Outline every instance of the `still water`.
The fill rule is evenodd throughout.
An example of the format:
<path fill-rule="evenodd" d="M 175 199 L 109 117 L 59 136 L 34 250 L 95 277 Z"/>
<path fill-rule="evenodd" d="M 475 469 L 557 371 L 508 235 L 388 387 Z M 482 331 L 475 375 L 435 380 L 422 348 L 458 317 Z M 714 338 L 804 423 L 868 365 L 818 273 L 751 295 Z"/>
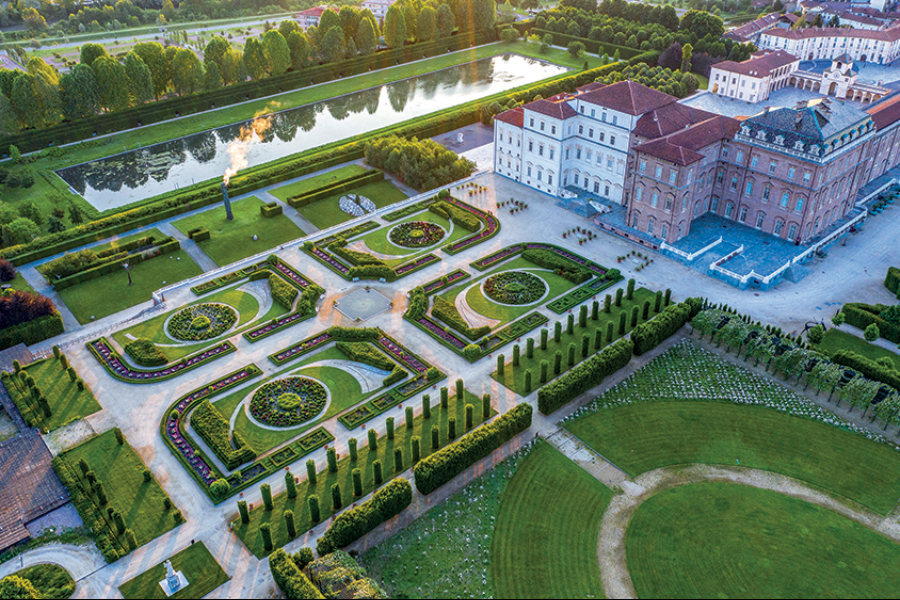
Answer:
<path fill-rule="evenodd" d="M 250 167 L 337 140 L 345 139 L 560 74 L 568 69 L 523 56 L 509 54 L 477 61 L 269 115 L 270 125 L 246 156 Z M 100 211 L 117 208 L 191 184 L 222 176 L 231 161 L 227 148 L 239 135 L 244 123 L 238 123 L 59 170 L 57 174 Z"/>

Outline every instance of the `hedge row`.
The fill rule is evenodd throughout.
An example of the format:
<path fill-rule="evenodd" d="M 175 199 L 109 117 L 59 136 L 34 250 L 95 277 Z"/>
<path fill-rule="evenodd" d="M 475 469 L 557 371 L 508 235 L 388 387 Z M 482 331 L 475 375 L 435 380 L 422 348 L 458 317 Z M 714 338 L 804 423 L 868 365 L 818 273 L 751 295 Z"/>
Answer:
<path fill-rule="evenodd" d="M 117 255 L 99 265 L 51 282 L 54 289 L 58 291 L 122 270 L 122 261 L 127 260 L 130 266 L 134 266 L 144 261 L 161 256 L 180 249 L 180 241 L 173 238 L 168 238 L 156 248 L 156 253 L 147 255 L 139 253 L 131 254 L 125 253 L 121 256 Z"/>
<path fill-rule="evenodd" d="M 72 502 L 86 527 L 92 532 L 92 537 L 106 562 L 111 563 L 128 553 L 128 550 L 122 547 L 117 540 L 109 524 L 104 518 L 77 475 L 75 469 L 62 454 L 52 458 L 52 466 L 69 493 Z"/>
<path fill-rule="evenodd" d="M 412 488 L 408 480 L 401 478 L 396 478 L 374 494 L 371 499 L 354 508 L 342 512 L 334 520 L 329 528 L 317 541 L 317 551 L 320 556 L 330 553 L 336 549 L 347 545 L 373 530 L 377 526 L 397 515 L 412 502 Z"/>
<path fill-rule="evenodd" d="M 591 278 L 592 273 L 574 261 L 549 250 L 543 249 L 529 249 L 522 252 L 522 257 L 535 264 L 552 270 L 577 285 Z"/>
<path fill-rule="evenodd" d="M 529 404 L 521 403 L 492 422 L 467 434 L 455 442 L 428 456 L 414 467 L 415 486 L 421 494 L 430 494 L 455 477 L 468 467 L 489 455 L 507 441 L 530 427 L 532 423 L 533 409 Z"/>
<path fill-rule="evenodd" d="M 431 205 L 428 210 L 438 215 L 471 232 L 478 231 L 481 227 L 482 223 L 474 214 L 468 211 L 460 209 L 446 202 L 440 201 Z"/>
<path fill-rule="evenodd" d="M 831 356 L 832 361 L 838 364 L 849 367 L 861 373 L 868 378 L 889 385 L 900 392 L 900 371 L 892 368 L 886 367 L 873 360 L 867 358 L 851 351 L 844 350 L 840 350 Z"/>
<path fill-rule="evenodd" d="M 381 337 L 382 333 L 380 329 L 375 327 L 362 327 L 358 328 L 352 327 L 332 326 L 327 329 L 327 333 L 333 337 L 343 340 L 373 340 Z"/>
<path fill-rule="evenodd" d="M 246 462 L 253 460 L 257 455 L 254 449 L 245 442 L 238 431 L 233 432 L 234 446 L 233 448 L 229 434 L 229 423 L 215 407 L 207 400 L 202 400 L 191 413 L 190 422 L 192 427 L 218 457 L 229 471 Z"/>
<path fill-rule="evenodd" d="M 693 301 L 693 298 L 685 302 L 668 306 L 659 314 L 650 320 L 635 327 L 631 334 L 631 339 L 634 344 L 634 354 L 639 356 L 653 349 L 676 332 L 696 315 L 702 307 L 702 300 Z"/>
<path fill-rule="evenodd" d="M 365 173 L 361 173 L 350 176 L 335 183 L 331 184 L 300 194 L 294 196 L 288 197 L 286 202 L 293 208 L 298 209 L 314 202 L 357 188 L 384 180 L 384 173 L 380 170 L 375 169 Z"/>
<path fill-rule="evenodd" d="M 347 277 L 351 279 L 355 278 L 364 279 L 384 279 L 388 281 L 392 281 L 396 278 L 396 274 L 393 269 L 385 265 L 365 265 L 363 266 L 355 266 L 350 268 L 347 273 Z"/>
<path fill-rule="evenodd" d="M 370 344 L 361 342 L 350 342 L 338 341 L 335 345 L 337 349 L 351 360 L 357 362 L 363 363 L 385 371 L 392 371 L 396 365 L 395 363 L 379 350 Z"/>
<path fill-rule="evenodd" d="M 348 249 L 345 247 L 347 243 L 346 240 L 340 239 L 328 245 L 328 249 L 336 255 L 355 266 L 387 266 L 384 261 L 368 253 Z"/>
<path fill-rule="evenodd" d="M 843 306 L 842 311 L 845 317 L 847 323 L 864 330 L 873 323 L 877 325 L 881 336 L 886 339 L 895 343 L 900 343 L 900 327 L 883 319 L 878 315 L 889 307 L 883 304 L 871 305 L 860 303 L 848 303 Z"/>
<path fill-rule="evenodd" d="M 439 297 L 435 297 L 432 312 L 432 316 L 447 324 L 453 329 L 461 333 L 471 340 L 477 340 L 491 332 L 491 328 L 487 325 L 475 328 L 469 326 L 467 322 L 463 319 L 455 305 L 448 302 Z"/>
<path fill-rule="evenodd" d="M 283 548 L 279 548 L 269 556 L 269 565 L 274 581 L 286 599 L 320 599 L 324 598 L 316 586 L 311 583 L 292 557 Z"/>
<path fill-rule="evenodd" d="M 585 45 L 585 51 L 598 56 L 601 50 L 610 57 L 613 57 L 618 50 L 620 58 L 627 60 L 641 54 L 641 50 L 623 46 L 601 42 L 587 38 L 572 36 L 566 34 L 535 28 L 531 28 L 529 33 L 538 35 L 542 38 L 547 34 L 551 35 L 556 46 L 566 47 L 573 42 L 579 42 Z"/>
<path fill-rule="evenodd" d="M 298 289 L 284 281 L 279 275 L 272 273 L 268 278 L 268 282 L 273 300 L 288 310 L 292 310 L 294 301 L 299 293 Z"/>
<path fill-rule="evenodd" d="M 398 365 L 394 367 L 389 375 L 383 379 L 383 387 L 388 387 L 402 380 L 408 376 L 408 372 Z"/>
<path fill-rule="evenodd" d="M 893 267 L 889 267 L 886 276 L 884 284 L 888 290 L 895 294 L 900 294 L 900 268 Z"/>
<path fill-rule="evenodd" d="M 617 371 L 627 365 L 631 358 L 634 348 L 633 342 L 626 338 L 620 338 L 597 354 L 584 361 L 560 377 L 544 386 L 538 390 L 538 407 L 542 414 L 549 415 L 581 394 L 600 384 L 605 377 Z"/>
<path fill-rule="evenodd" d="M 20 343 L 30 346 L 44 340 L 63 333 L 64 327 L 62 318 L 58 311 L 54 311 L 53 314 L 47 315 L 0 330 L 0 351 Z"/>
<path fill-rule="evenodd" d="M 165 365 L 168 361 L 166 355 L 150 340 L 143 338 L 139 338 L 130 342 L 124 346 L 124 350 L 139 366 L 152 367 Z"/>
<path fill-rule="evenodd" d="M 368 56 L 361 56 L 333 64 L 312 66 L 278 76 L 231 85 L 207 91 L 149 103 L 123 110 L 58 124 L 47 128 L 20 132 L 0 138 L 0 147 L 5 148 L 15 144 L 21 152 L 30 152 L 133 128 L 254 99 L 263 98 L 283 92 L 389 67 L 494 41 L 494 32 L 469 33 L 384 51 Z"/>

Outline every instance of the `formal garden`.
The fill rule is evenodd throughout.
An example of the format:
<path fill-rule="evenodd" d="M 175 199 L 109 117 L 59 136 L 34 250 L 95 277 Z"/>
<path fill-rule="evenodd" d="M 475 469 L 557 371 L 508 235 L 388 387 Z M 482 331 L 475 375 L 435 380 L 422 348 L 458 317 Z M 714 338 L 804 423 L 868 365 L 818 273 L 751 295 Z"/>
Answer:
<path fill-rule="evenodd" d="M 24 568 L 9 575 L 0 582 L 0 596 L 11 598 L 24 596 L 18 596 L 7 592 L 4 583 L 9 579 L 17 578 L 27 581 L 37 593 L 37 598 L 48 600 L 65 600 L 71 597 L 75 592 L 76 584 L 70 573 L 57 564 L 45 563 Z"/>
<path fill-rule="evenodd" d="M 188 586 L 169 596 L 160 584 L 166 577 L 166 568 L 162 563 L 119 585 L 118 590 L 126 600 L 154 600 L 198 598 L 203 597 L 230 579 L 212 555 L 204 543 L 193 543 L 187 548 L 169 557 L 174 571 L 182 573 L 188 582 Z"/>

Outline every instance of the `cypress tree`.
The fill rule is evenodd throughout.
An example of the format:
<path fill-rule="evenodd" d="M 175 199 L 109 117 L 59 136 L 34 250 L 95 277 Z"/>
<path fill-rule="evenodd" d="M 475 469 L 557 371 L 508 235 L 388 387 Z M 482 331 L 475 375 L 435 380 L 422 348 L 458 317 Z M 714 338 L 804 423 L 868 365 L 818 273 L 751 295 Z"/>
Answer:
<path fill-rule="evenodd" d="M 350 460 L 354 462 L 358 460 L 358 442 L 356 438 L 351 438 L 348 440 L 349 452 Z"/>
<path fill-rule="evenodd" d="M 127 545 L 129 550 L 133 551 L 137 548 L 137 544 L 134 532 L 130 528 L 125 530 L 125 536 Z"/>
<path fill-rule="evenodd" d="M 68 360 L 65 354 L 61 354 L 59 358 L 60 365 L 63 370 L 67 369 L 69 367 Z"/>
<path fill-rule="evenodd" d="M 568 347 L 567 354 L 567 365 L 571 367 L 575 364 L 576 347 L 574 343 L 570 343 Z"/>
<path fill-rule="evenodd" d="M 466 429 L 468 430 L 472 428 L 474 423 L 474 406 L 471 404 L 466 404 L 465 409 L 465 417 Z"/>
<path fill-rule="evenodd" d="M 560 350 L 557 350 L 554 357 L 554 374 L 557 375 L 561 373 L 562 353 Z"/>
<path fill-rule="evenodd" d="M 250 517 L 247 502 L 243 500 L 239 500 L 237 504 L 240 513 L 241 523 L 245 524 L 249 523 Z"/>
<path fill-rule="evenodd" d="M 649 317 L 650 303 L 649 301 L 644 301 L 642 309 L 642 318 L 645 322 Z"/>
<path fill-rule="evenodd" d="M 288 537 L 291 539 L 295 538 L 297 534 L 294 521 L 294 515 L 291 510 L 287 510 L 284 512 L 284 516 Z"/>
<path fill-rule="evenodd" d="M 549 362 L 543 359 L 540 364 L 540 383 L 543 384 L 547 382 L 548 378 Z"/>
<path fill-rule="evenodd" d="M 122 515 L 115 511 L 113 516 L 116 528 L 118 534 L 123 534 L 126 528 Z"/>
<path fill-rule="evenodd" d="M 594 337 L 594 351 L 598 351 L 602 348 L 603 344 L 603 334 L 600 329 L 596 329 Z"/>
<path fill-rule="evenodd" d="M 289 498 L 295 498 L 297 494 L 295 479 L 292 473 L 288 471 L 289 472 L 285 472 L 285 481 L 287 496 Z"/>
<path fill-rule="evenodd" d="M 640 312 L 640 308 L 636 305 L 632 307 L 631 316 L 631 326 L 632 328 L 637 325 Z"/>
<path fill-rule="evenodd" d="M 74 368 L 70 367 L 66 370 L 71 382 L 75 382 L 77 379 L 77 374 Z"/>
<path fill-rule="evenodd" d="M 616 290 L 615 302 L 615 306 L 617 307 L 621 307 L 623 294 L 623 290 L 620 288 Z"/>
<path fill-rule="evenodd" d="M 376 486 L 381 485 L 383 481 L 383 477 L 382 464 L 380 460 L 375 460 L 373 463 L 373 479 Z"/>
<path fill-rule="evenodd" d="M 407 429 L 413 429 L 414 416 L 414 412 L 413 408 L 408 406 L 405 410 L 406 425 Z"/>
<path fill-rule="evenodd" d="M 464 399 L 464 383 L 462 379 L 458 378 L 455 383 L 456 383 L 456 400 L 461 403 Z"/>
<path fill-rule="evenodd" d="M 520 348 L 518 344 L 515 344 L 513 348 L 513 356 L 512 363 L 514 367 L 519 366 L 520 362 Z"/>
<path fill-rule="evenodd" d="M 542 328 L 540 335 L 540 346 L 541 350 L 546 350 L 548 343 L 549 332 L 546 328 Z"/>
<path fill-rule="evenodd" d="M 664 296 L 664 303 L 667 308 L 670 305 L 671 301 L 671 289 L 666 288 Z"/>
<path fill-rule="evenodd" d="M 389 416 L 386 420 L 386 431 L 388 440 L 394 440 L 394 418 Z"/>
<path fill-rule="evenodd" d="M 599 300 L 594 299 L 592 303 L 591 314 L 591 320 L 596 321 L 599 319 Z"/>
<path fill-rule="evenodd" d="M 264 547 L 265 551 L 270 551 L 274 548 L 273 544 L 270 526 L 271 525 L 267 523 L 263 523 L 260 527 L 260 532 L 263 539 Z"/>
<path fill-rule="evenodd" d="M 421 444 L 419 436 L 412 436 L 411 440 L 411 444 L 412 464 L 417 464 L 421 457 Z"/>
<path fill-rule="evenodd" d="M 529 360 L 533 358 L 534 354 L 535 343 L 533 338 L 528 338 L 526 344 L 526 356 Z"/>
<path fill-rule="evenodd" d="M 260 489 L 264 505 L 266 511 L 270 511 L 273 510 L 273 504 L 272 499 L 271 488 L 269 484 L 265 483 L 261 485 Z"/>
<path fill-rule="evenodd" d="M 326 451 L 328 470 L 332 473 L 336 473 L 338 469 L 336 453 L 336 449 L 333 447 L 329 447 Z"/>
<path fill-rule="evenodd" d="M 449 408 L 449 395 L 448 388 L 445 386 L 441 388 L 441 407 L 445 410 Z"/>
<path fill-rule="evenodd" d="M 554 342 L 557 343 L 561 342 L 562 326 L 561 322 L 557 321 L 554 326 Z"/>
<path fill-rule="evenodd" d="M 634 292 L 635 286 L 635 281 L 633 278 L 628 280 L 627 285 L 626 295 L 626 299 L 631 300 L 633 299 Z"/>
<path fill-rule="evenodd" d="M 331 486 L 331 490 L 333 511 L 339 511 L 342 507 L 342 500 L 340 487 L 340 483 L 336 483 Z"/>
<path fill-rule="evenodd" d="M 606 294 L 604 301 L 604 312 L 607 313 L 607 314 L 611 312 L 612 297 L 610 294 Z"/>
<path fill-rule="evenodd" d="M 320 510 L 319 497 L 314 495 L 308 497 L 308 504 L 311 522 L 315 524 L 321 520 Z"/>
<path fill-rule="evenodd" d="M 59 359 L 61 352 L 60 348 L 58 345 L 54 345 L 52 348 L 53 353 L 55 358 Z M 19 368 L 15 369 L 17 373 L 20 369 L 21 367 L 19 364 Z M 16 365 L 16 363 L 19 361 L 14 361 L 14 369 Z"/>
<path fill-rule="evenodd" d="M 658 314 L 661 310 L 661 306 L 663 297 L 662 291 L 657 291 L 655 296 L 654 307 L 654 312 Z"/>
<path fill-rule="evenodd" d="M 427 394 L 422 396 L 423 419 L 431 419 L 431 413 L 430 396 Z"/>
<path fill-rule="evenodd" d="M 395 472 L 400 473 L 403 469 L 403 465 L 402 448 L 394 448 L 394 468 Z"/>
<path fill-rule="evenodd" d="M 583 358 L 587 357 L 590 351 L 590 334 L 584 333 L 582 336 L 582 342 L 581 353 Z"/>
<path fill-rule="evenodd" d="M 527 369 L 525 373 L 524 384 L 524 393 L 525 395 L 529 394 L 532 390 L 532 373 L 530 369 Z"/>
<path fill-rule="evenodd" d="M 436 451 L 439 447 L 439 429 L 438 425 L 433 425 L 431 430 L 432 444 L 432 449 Z"/>
<path fill-rule="evenodd" d="M 52 414 L 51 407 L 50 409 L 49 403 L 45 397 L 40 396 L 38 402 L 43 413 L 45 418 L 49 418 Z"/>
<path fill-rule="evenodd" d="M 584 328 L 587 324 L 588 313 L 588 309 L 586 305 L 583 305 L 580 307 L 578 321 L 579 327 Z"/>
<path fill-rule="evenodd" d="M 572 335 L 574 332 L 574 315 L 570 314 L 567 317 L 566 331 L 567 335 Z"/>
<path fill-rule="evenodd" d="M 315 461 L 312 459 L 308 459 L 306 462 L 307 473 L 308 477 L 308 483 L 311 485 L 317 485 L 317 474 Z"/>
<path fill-rule="evenodd" d="M 497 372 L 498 376 L 504 376 L 505 361 L 505 357 L 503 354 L 499 354 L 497 358 Z"/>
<path fill-rule="evenodd" d="M 456 417 L 450 417 L 448 421 L 448 439 L 456 439 Z"/>
<path fill-rule="evenodd" d="M 352 477 L 353 493 L 354 496 L 358 497 L 362 495 L 362 476 L 360 468 L 354 468 L 351 473 Z"/>
<path fill-rule="evenodd" d="M 491 412 L 491 395 L 487 393 L 482 395 L 482 416 L 483 420 L 490 418 Z"/>
<path fill-rule="evenodd" d="M 618 332 L 620 335 L 624 335 L 626 331 L 627 315 L 625 311 L 622 311 L 620 314 Z"/>
<path fill-rule="evenodd" d="M 607 325 L 606 335 L 605 340 L 606 338 L 607 343 L 611 343 L 613 340 L 613 328 L 614 326 L 612 321 L 609 321 Z"/>
<path fill-rule="evenodd" d="M 367 433 L 368 433 L 368 447 L 370 452 L 376 451 L 378 446 L 377 441 L 377 432 L 373 429 L 369 429 Z"/>

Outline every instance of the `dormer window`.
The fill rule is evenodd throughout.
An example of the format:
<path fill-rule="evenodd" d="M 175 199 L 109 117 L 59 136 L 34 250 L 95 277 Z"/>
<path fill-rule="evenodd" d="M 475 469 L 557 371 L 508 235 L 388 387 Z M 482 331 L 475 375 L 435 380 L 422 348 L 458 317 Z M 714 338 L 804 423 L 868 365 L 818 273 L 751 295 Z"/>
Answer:
<path fill-rule="evenodd" d="M 775 137 L 775 144 L 783 146 L 784 144 L 784 137 L 780 135 L 779 135 Z"/>
<path fill-rule="evenodd" d="M 751 131 L 749 127 L 745 125 L 741 127 L 741 135 L 747 136 L 751 136 Z"/>
<path fill-rule="evenodd" d="M 797 150 L 801 151 L 805 148 L 803 142 L 798 140 L 794 145 L 794 149 Z"/>
<path fill-rule="evenodd" d="M 759 130 L 757 133 L 756 138 L 760 140 L 765 141 L 766 139 L 766 132 L 763 130 Z"/>

